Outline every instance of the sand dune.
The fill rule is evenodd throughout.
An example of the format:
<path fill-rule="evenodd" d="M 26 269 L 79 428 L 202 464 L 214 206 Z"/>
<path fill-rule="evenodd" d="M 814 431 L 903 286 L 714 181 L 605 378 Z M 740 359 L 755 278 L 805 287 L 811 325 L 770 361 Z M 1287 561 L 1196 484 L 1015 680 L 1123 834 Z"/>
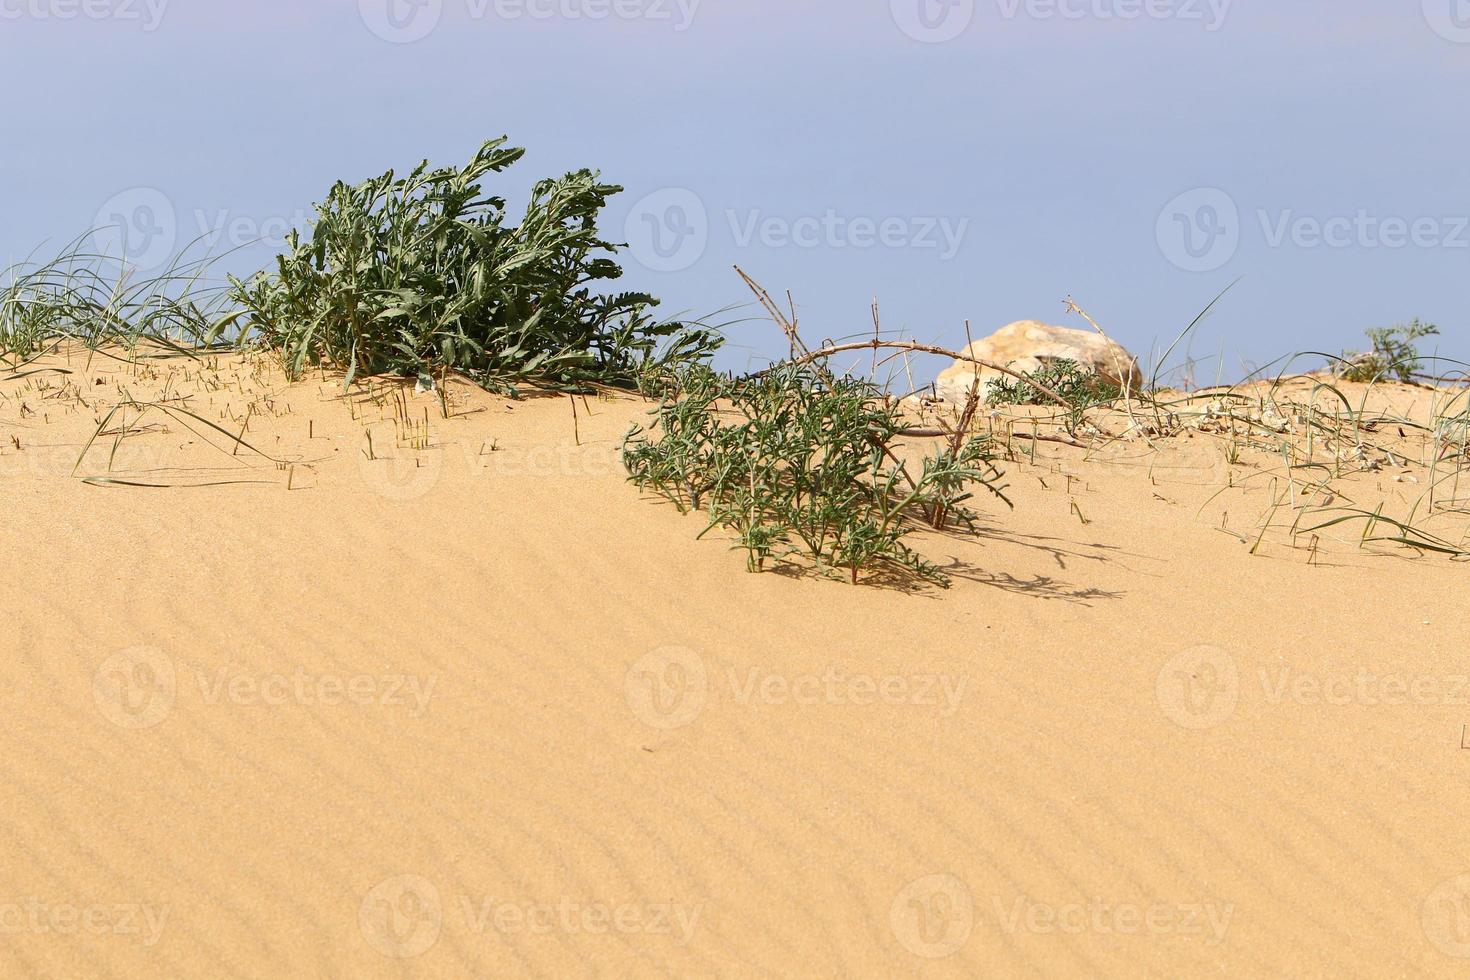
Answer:
<path fill-rule="evenodd" d="M 738 553 L 624 481 L 617 447 L 648 406 L 628 396 L 509 400 L 455 385 L 447 402 L 385 383 L 346 399 L 330 375 L 289 384 L 265 358 L 123 360 L 71 351 L 0 379 L 0 460 L 10 513 L 0 599 L 10 621 L 0 672 L 0 812 L 11 839 L 0 869 L 0 972 L 15 976 L 1461 976 L 1470 960 L 1470 865 L 1459 828 L 1470 709 L 1462 563 L 1390 545 L 1360 546 L 1361 526 L 1324 529 L 1314 551 L 1274 529 L 1249 553 L 1272 498 L 1250 453 L 1233 467 L 1208 438 L 1123 442 L 1092 454 L 1045 442 L 1007 465 L 1015 512 L 988 503 L 978 536 L 927 534 L 915 543 L 956 578 L 953 590 L 852 587 L 789 568 L 751 576 Z M 1417 488 L 1390 467 L 1349 480 L 1360 505 L 1408 506 Z M 121 411 L 82 456 L 102 417 L 127 398 L 164 407 Z M 1408 412 L 1431 396 L 1408 387 L 1391 393 Z"/>

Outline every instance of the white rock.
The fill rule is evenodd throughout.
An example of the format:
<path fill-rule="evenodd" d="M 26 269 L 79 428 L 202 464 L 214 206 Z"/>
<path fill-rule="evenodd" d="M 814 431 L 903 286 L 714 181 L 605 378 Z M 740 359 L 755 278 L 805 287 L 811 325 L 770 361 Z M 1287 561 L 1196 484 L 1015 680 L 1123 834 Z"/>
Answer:
<path fill-rule="evenodd" d="M 1036 321 L 1018 321 L 1002 328 L 990 336 L 971 344 L 965 353 L 1023 374 L 1038 371 L 1047 363 L 1059 360 L 1070 360 L 1119 384 L 1127 380 L 1135 390 L 1142 384 L 1142 377 L 1136 358 L 1119 345 L 1107 340 L 1095 331 L 1074 329 L 1049 325 Z M 983 398 L 991 380 L 1009 377 L 1000 372 L 965 361 L 958 360 L 936 380 L 936 394 L 947 402 L 962 403 L 967 396 L 974 377 L 979 376 Z"/>

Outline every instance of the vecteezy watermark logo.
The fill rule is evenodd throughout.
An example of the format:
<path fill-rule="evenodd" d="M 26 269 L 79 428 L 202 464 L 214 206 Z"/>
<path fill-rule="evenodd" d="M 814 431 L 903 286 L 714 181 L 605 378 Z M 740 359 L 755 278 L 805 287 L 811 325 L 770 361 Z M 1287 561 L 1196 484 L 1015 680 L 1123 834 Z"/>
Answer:
<path fill-rule="evenodd" d="M 625 223 L 625 238 L 636 260 L 646 268 L 656 272 L 677 272 L 690 268 L 703 256 L 709 240 L 709 217 L 702 199 L 692 191 L 684 188 L 666 188 L 645 196 L 634 205 Z"/>
<path fill-rule="evenodd" d="M 966 945 L 974 928 L 975 918 L 973 898 L 968 885 L 956 876 L 949 874 L 934 874 L 914 880 L 904 887 L 894 899 L 889 912 L 890 927 L 895 937 L 903 947 L 916 956 L 928 959 L 941 959 L 955 954 Z"/>
<path fill-rule="evenodd" d="M 193 209 L 194 237 L 211 249 L 222 245 L 232 249 L 258 244 L 262 244 L 278 251 L 285 249 L 290 235 L 293 231 L 305 230 L 310 225 L 310 219 L 304 210 L 298 209 L 290 216 L 279 215 L 262 218 L 234 213 L 227 209 Z"/>
<path fill-rule="evenodd" d="M 1202 939 L 1209 946 L 1219 946 L 1224 941 L 1237 910 L 1233 903 L 1199 902 L 1114 902 L 1095 897 L 1084 901 L 1037 902 L 1024 895 L 1007 901 L 992 895 L 991 903 L 1001 929 L 1009 935 L 1024 933 L 1039 935 L 1079 935 L 1090 932 L 1102 935 L 1121 935 L 1182 936 Z"/>
<path fill-rule="evenodd" d="M 566 895 L 552 900 L 526 901 L 465 893 L 443 897 L 432 881 L 417 875 L 406 874 L 385 879 L 365 896 L 359 908 L 359 929 L 371 948 L 393 959 L 411 959 L 427 953 L 445 932 L 452 932 L 461 943 L 465 938 L 503 940 L 507 936 L 584 935 L 588 936 L 635 935 L 666 937 L 679 947 L 688 946 L 696 931 L 704 906 L 673 903 L 635 903 L 589 900 Z"/>
<path fill-rule="evenodd" d="M 955 39 L 965 32 L 973 21 L 976 11 L 976 0 L 890 0 L 890 10 L 895 23 L 904 34 L 917 41 L 925 43 L 941 43 Z"/>
<path fill-rule="evenodd" d="M 1061 901 L 1038 901 L 1027 895 L 1007 896 L 992 894 L 987 904 L 1000 931 L 1013 937 L 1024 934 L 1041 936 L 1094 934 L 1109 936 L 1177 936 L 1195 938 L 1212 947 L 1223 944 L 1236 914 L 1235 904 L 1206 901 L 1114 901 L 1095 896 Z M 966 882 L 951 874 L 935 874 L 912 881 L 899 892 L 890 909 L 890 927 L 902 946 L 914 955 L 933 960 L 951 956 L 963 949 L 976 929 L 984 926 L 986 909 L 977 905 Z"/>
<path fill-rule="evenodd" d="M 113 936 L 136 942 L 150 950 L 159 942 L 170 914 L 170 906 L 132 903 L 94 903 L 83 905 L 50 902 L 32 894 L 18 901 L 0 901 L 0 935 L 9 936 L 25 934 L 102 937 Z"/>
<path fill-rule="evenodd" d="M 438 941 L 443 925 L 443 913 L 439 891 L 429 880 L 416 875 L 401 875 L 385 879 L 364 896 L 359 911 L 359 928 L 369 945 L 384 956 L 402 959 L 414 958 L 427 952 Z"/>
<path fill-rule="evenodd" d="M 173 202 L 161 191 L 154 188 L 132 188 L 115 195 L 102 205 L 95 216 L 93 236 L 100 254 L 140 269 L 151 269 L 162 265 L 173 253 L 177 243 L 178 223 Z"/>
<path fill-rule="evenodd" d="M 1023 14 L 1029 19 L 1044 21 L 1056 19 L 1071 21 L 1089 20 L 1130 22 L 1142 20 L 1192 22 L 1201 22 L 1207 32 L 1216 32 L 1223 27 L 1233 0 L 997 0 L 1003 19 L 1012 20 Z"/>
<path fill-rule="evenodd" d="M 177 682 L 174 664 L 162 651 L 149 647 L 135 647 L 110 655 L 96 670 L 93 677 L 93 695 L 97 708 L 105 719 L 124 729 L 144 729 L 158 725 L 169 715 L 175 703 Z"/>
<path fill-rule="evenodd" d="M 299 666 L 290 674 L 279 672 L 256 674 L 226 666 L 207 671 L 196 667 L 193 672 L 201 698 L 209 706 L 225 704 L 241 707 L 278 707 L 292 705 L 307 707 L 333 707 L 349 705 L 360 707 L 403 709 L 413 719 L 425 717 L 438 682 L 438 675 L 370 674 L 314 674 Z"/>
<path fill-rule="evenodd" d="M 1381 215 L 1360 207 L 1353 215 L 1340 214 L 1323 217 L 1297 214 L 1294 210 L 1286 209 L 1274 214 L 1264 209 L 1256 211 L 1266 245 L 1274 249 L 1289 245 L 1300 249 L 1327 248 L 1334 249 L 1395 250 L 1410 247 L 1422 249 L 1470 249 L 1470 216 L 1418 216 L 1411 218 L 1395 215 Z"/>
<path fill-rule="evenodd" d="M 683 33 L 689 29 L 703 0 L 466 0 L 470 18 L 478 20 L 490 17 L 502 21 L 536 20 L 601 21 L 611 19 L 671 24 L 674 32 Z"/>
<path fill-rule="evenodd" d="M 1439 884 L 1427 897 L 1422 910 L 1422 925 L 1427 938 L 1445 956 L 1460 959 L 1470 959 L 1470 874 L 1463 874 Z"/>
<path fill-rule="evenodd" d="M 851 672 L 837 664 L 819 672 L 788 673 L 767 671 L 759 667 L 728 667 L 722 674 L 728 686 L 725 704 L 743 707 L 807 708 L 824 707 L 839 709 L 883 707 L 923 710 L 947 719 L 956 715 L 969 687 L 969 676 L 937 673 L 875 673 Z M 710 700 L 716 686 L 698 655 L 682 647 L 668 647 L 652 652 L 633 664 L 626 677 L 627 698 L 637 717 L 654 727 L 669 729 L 688 726 Z"/>
<path fill-rule="evenodd" d="M 375 36 L 391 43 L 411 43 L 422 39 L 430 34 L 439 24 L 443 11 L 443 0 L 359 0 L 359 10 L 363 22 Z"/>
<path fill-rule="evenodd" d="M 425 496 L 437 486 L 441 478 L 444 464 L 443 450 L 430 450 L 418 454 L 371 459 L 365 450 L 359 456 L 359 470 L 366 485 L 375 493 L 387 499 L 400 502 L 416 500 Z"/>
<path fill-rule="evenodd" d="M 1208 272 L 1221 268 L 1235 257 L 1248 226 L 1259 226 L 1260 241 L 1266 248 L 1395 250 L 1404 248 L 1470 250 L 1470 215 L 1400 215 L 1379 213 L 1367 208 L 1334 214 L 1304 214 L 1292 209 L 1255 209 L 1253 222 L 1244 221 L 1234 198 L 1218 188 L 1202 188 L 1183 193 L 1167 204 L 1157 220 L 1156 235 L 1162 254 L 1178 268 L 1192 272 Z"/>
<path fill-rule="evenodd" d="M 1440 36 L 1455 43 L 1470 44 L 1470 0 L 1422 0 L 1424 17 L 1431 28 Z"/>
<path fill-rule="evenodd" d="M 967 217 L 882 215 L 845 215 L 834 209 L 799 215 L 772 214 L 758 208 L 726 208 L 722 227 L 734 248 L 858 250 L 883 249 L 934 252 L 940 261 L 949 261 L 958 256 L 972 222 Z M 685 188 L 669 188 L 647 195 L 631 208 L 625 224 L 625 235 L 635 259 L 647 269 L 658 272 L 682 271 L 696 264 L 706 253 L 714 228 L 702 198 Z"/>
<path fill-rule="evenodd" d="M 467 470 L 473 479 L 489 475 L 511 479 L 543 479 L 549 477 L 601 478 L 624 472 L 619 449 L 615 446 L 578 444 L 562 442 L 554 445 L 545 444 L 528 447 L 499 447 L 487 453 L 484 445 L 461 444 Z M 75 460 L 67 460 L 65 465 L 68 473 Z M 3 472 L 4 457 L 0 457 L 0 472 Z"/>
<path fill-rule="evenodd" d="M 139 25 L 145 33 L 151 33 L 159 27 L 170 0 L 0 0 L 0 21 L 18 21 L 23 20 L 68 22 L 82 19 L 94 21 L 113 21 Z"/>
<path fill-rule="evenodd" d="M 1222 724 L 1232 716 L 1239 700 L 1240 688 L 1238 667 L 1234 658 L 1224 650 L 1211 646 L 1200 646 L 1180 652 L 1164 664 L 1157 677 L 1156 692 L 1159 705 L 1167 717 L 1182 727 L 1193 730 L 1207 730 Z"/>
<path fill-rule="evenodd" d="M 180 699 L 196 689 L 201 703 L 207 707 L 274 708 L 287 706 L 380 708 L 403 711 L 416 720 L 426 715 L 439 680 L 438 675 L 313 673 L 301 666 L 289 672 L 252 673 L 230 665 L 208 668 L 177 664 L 157 648 L 139 647 L 117 652 L 102 663 L 93 676 L 93 694 L 98 710 L 107 720 L 123 728 L 138 729 L 156 726 L 168 717 Z"/>
<path fill-rule="evenodd" d="M 696 720 L 704 708 L 708 697 L 708 678 L 705 662 L 696 652 L 682 647 L 665 647 L 650 652 L 631 665 L 625 676 L 625 694 L 631 710 L 639 720 L 652 727 L 664 730 L 672 730 L 688 726 Z"/>
<path fill-rule="evenodd" d="M 1274 706 L 1288 702 L 1304 706 L 1365 706 L 1470 707 L 1470 675 L 1423 675 L 1398 672 L 1379 674 L 1365 668 L 1350 675 L 1341 673 L 1322 675 L 1297 671 L 1287 665 L 1269 671 L 1262 669 L 1258 674 L 1265 703 Z"/>
<path fill-rule="evenodd" d="M 1198 22 L 1210 33 L 1223 27 L 1233 0 L 994 0 L 1000 19 L 1011 21 L 1023 18 L 1036 21 L 1064 20 L 1069 21 L 1094 20 L 1108 22 L 1130 22 L 1139 20 Z M 890 8 L 895 22 L 906 35 L 921 42 L 940 43 L 954 39 L 964 33 L 976 16 L 976 0 L 890 0 Z"/>
<path fill-rule="evenodd" d="M 638 934 L 657 937 L 668 936 L 676 946 L 686 947 L 692 939 L 703 909 L 701 905 L 662 903 L 643 904 L 584 901 L 565 896 L 555 901 L 522 902 L 502 900 L 490 895 L 480 896 L 460 895 L 459 901 L 460 914 L 466 928 L 475 936 L 484 936 L 490 931 L 502 935 L 545 935 L 555 933 L 574 935 Z"/>
<path fill-rule="evenodd" d="M 670 23 L 677 34 L 690 28 L 702 0 L 463 0 L 466 17 L 471 21 L 494 20 L 498 22 L 537 21 L 602 21 L 610 19 Z M 374 35 L 391 43 L 411 43 L 422 39 L 434 31 L 442 20 L 444 0 L 358 0 L 362 21 Z"/>
<path fill-rule="evenodd" d="M 1238 207 L 1229 194 L 1217 188 L 1200 188 L 1180 194 L 1168 203 L 1158 217 L 1156 225 L 1156 239 L 1163 255 L 1178 268 L 1191 272 L 1212 272 L 1226 265 L 1235 255 L 1241 241 L 1241 225 Z"/>
<path fill-rule="evenodd" d="M 970 226 L 970 219 L 935 216 L 899 217 L 844 216 L 831 208 L 822 213 L 792 217 L 766 214 L 759 210 L 746 211 L 728 210 L 726 215 L 735 246 L 744 250 L 756 242 L 769 249 L 788 248 L 841 250 L 882 248 L 893 250 L 909 249 L 935 251 L 941 261 L 950 261 L 958 255 Z"/>
<path fill-rule="evenodd" d="M 792 675 L 767 672 L 753 666 L 743 673 L 731 667 L 726 673 L 734 703 L 742 705 L 760 704 L 776 706 L 793 705 L 803 706 L 826 705 L 835 707 L 880 705 L 928 708 L 946 719 L 952 717 L 958 710 L 969 684 L 969 676 L 930 673 L 877 675 L 849 672 L 833 665 L 821 674 L 811 673 Z"/>
<path fill-rule="evenodd" d="M 173 259 L 181 245 L 187 252 L 197 247 L 210 250 L 231 250 L 261 244 L 275 251 L 284 249 L 292 231 L 308 228 L 308 214 L 300 208 L 290 215 L 253 216 L 226 208 L 195 208 L 186 216 L 180 215 L 170 197 L 155 187 L 138 187 L 119 192 L 101 206 L 94 217 L 92 237 L 98 252 L 128 267 L 144 271 L 156 269 Z"/>

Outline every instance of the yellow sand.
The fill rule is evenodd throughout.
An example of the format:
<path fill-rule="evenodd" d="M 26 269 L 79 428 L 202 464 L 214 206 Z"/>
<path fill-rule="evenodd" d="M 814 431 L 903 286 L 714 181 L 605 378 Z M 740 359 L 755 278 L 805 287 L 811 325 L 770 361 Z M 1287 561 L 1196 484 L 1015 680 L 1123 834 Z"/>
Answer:
<path fill-rule="evenodd" d="M 1015 512 L 985 499 L 979 536 L 924 534 L 914 544 L 955 575 L 953 590 L 853 587 L 786 567 L 753 576 L 727 542 L 626 484 L 616 456 L 622 435 L 648 406 L 629 397 L 516 402 L 453 385 L 450 402 L 385 385 L 347 400 L 329 375 L 290 384 L 265 359 L 159 360 L 144 366 L 72 352 L 0 377 L 0 468 L 6 493 L 0 757 L 0 974 L 22 976 L 1462 976 L 1470 965 L 1470 866 L 1463 817 L 1470 767 L 1465 564 L 1387 544 L 1360 545 L 1361 523 L 1291 539 L 1291 498 L 1250 555 L 1272 502 L 1270 452 L 1250 448 L 1232 468 L 1216 435 L 1118 443 L 1093 454 L 1016 435 L 1008 471 Z M 1358 505 L 1406 509 L 1428 487 L 1390 466 L 1346 479 Z M 127 396 L 191 411 L 244 438 L 258 454 L 181 414 L 122 412 L 72 471 L 100 419 Z M 1427 411 L 1427 389 L 1400 389 L 1403 411 Z M 1464 533 L 1449 513 L 1430 525 L 1456 539 Z"/>

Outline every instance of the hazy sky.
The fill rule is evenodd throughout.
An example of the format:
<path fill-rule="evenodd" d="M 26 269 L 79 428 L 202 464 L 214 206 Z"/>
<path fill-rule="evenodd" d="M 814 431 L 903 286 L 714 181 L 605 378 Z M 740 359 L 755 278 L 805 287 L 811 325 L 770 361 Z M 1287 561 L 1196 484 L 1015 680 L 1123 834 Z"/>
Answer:
<path fill-rule="evenodd" d="M 0 65 L 6 134 L 0 169 L 6 204 L 0 247 L 12 258 L 120 218 L 131 227 L 130 247 L 145 263 L 207 232 L 224 248 L 301 223 L 331 184 L 430 160 L 461 163 L 486 138 L 504 133 L 530 152 L 501 185 L 518 207 L 533 179 L 588 165 L 626 188 L 609 213 L 608 237 L 632 243 L 625 283 L 665 297 L 665 312 L 707 313 L 750 300 L 731 265 L 737 263 L 774 291 L 793 290 L 809 340 L 870 330 L 869 303 L 878 296 L 887 328 L 958 346 L 968 317 L 977 336 L 1023 317 L 1079 326 L 1062 308 L 1069 293 L 1138 354 L 1168 343 L 1218 291 L 1241 278 L 1191 346 L 1200 359 L 1226 350 L 1225 374 L 1295 349 L 1342 349 L 1370 327 L 1421 316 L 1441 325 L 1443 353 L 1470 356 L 1470 0 L 415 0 L 0 0 Z M 774 327 L 753 322 L 734 329 L 733 344 L 768 354 L 782 348 Z M 254 245 L 229 260 L 239 272 L 266 262 L 271 248 Z"/>

